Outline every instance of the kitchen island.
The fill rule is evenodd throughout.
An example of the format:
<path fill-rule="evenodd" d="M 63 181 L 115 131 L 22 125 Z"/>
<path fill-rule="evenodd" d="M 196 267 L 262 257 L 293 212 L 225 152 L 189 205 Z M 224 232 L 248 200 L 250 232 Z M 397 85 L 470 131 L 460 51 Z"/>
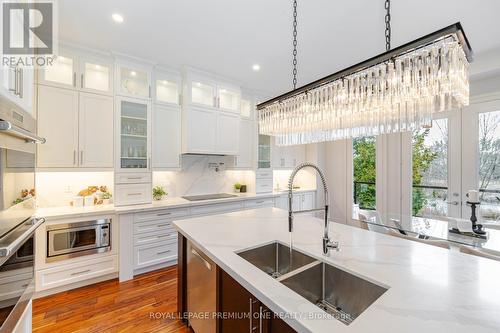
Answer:
<path fill-rule="evenodd" d="M 500 262 L 468 255 L 336 223 L 330 223 L 330 239 L 340 242 L 340 252 L 332 251 L 328 257 L 323 256 L 322 245 L 323 220 L 308 216 L 295 216 L 293 247 L 299 251 L 384 290 L 380 296 L 348 325 L 336 319 L 288 287 L 238 255 L 241 251 L 278 241 L 283 244 L 289 244 L 290 238 L 288 231 L 287 212 L 273 207 L 190 219 L 173 222 L 179 233 L 179 296 L 180 312 L 186 311 L 185 299 L 188 291 L 185 283 L 186 265 L 186 243 L 190 243 L 204 256 L 215 264 L 219 270 L 233 279 L 261 302 L 265 308 L 279 315 L 284 322 L 298 332 L 486 332 L 500 332 Z M 220 306 L 220 296 L 217 301 Z"/>

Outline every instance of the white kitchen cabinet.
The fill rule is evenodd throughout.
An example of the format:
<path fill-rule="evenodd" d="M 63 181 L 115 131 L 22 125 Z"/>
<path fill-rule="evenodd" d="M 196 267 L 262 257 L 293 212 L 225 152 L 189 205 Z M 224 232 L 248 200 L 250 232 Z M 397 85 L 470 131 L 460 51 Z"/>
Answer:
<path fill-rule="evenodd" d="M 55 59 L 52 66 L 46 66 L 40 69 L 38 73 L 38 83 L 40 84 L 69 89 L 74 89 L 87 92 L 110 95 L 113 95 L 113 65 L 111 59 L 108 57 L 92 55 L 88 53 L 66 48 L 63 48 Z"/>
<path fill-rule="evenodd" d="M 278 169 L 292 169 L 301 163 L 306 161 L 306 145 L 282 146 L 277 146 L 273 137 L 272 139 L 271 152 L 272 164 L 273 168 Z"/>
<path fill-rule="evenodd" d="M 201 74 L 190 71 L 186 71 L 184 77 L 183 94 L 184 100 L 183 104 L 187 106 L 197 106 L 203 108 L 215 109 L 217 105 L 217 83 L 206 75 Z"/>
<path fill-rule="evenodd" d="M 113 94 L 113 67 L 112 63 L 104 61 L 98 58 L 88 58 L 80 57 L 79 66 L 79 74 L 80 84 L 79 86 L 81 90 L 96 93 Z"/>
<path fill-rule="evenodd" d="M 210 154 L 216 152 L 217 122 L 217 116 L 215 111 L 191 106 L 188 110 L 183 110 L 182 117 L 182 134 L 183 138 L 182 143 L 182 149 L 184 153 L 191 153 Z"/>
<path fill-rule="evenodd" d="M 256 140 L 256 135 L 255 130 L 254 121 L 245 119 L 241 119 L 239 123 L 239 144 L 238 155 L 235 156 L 235 160 L 234 164 L 235 168 L 242 168 L 249 169 L 253 168 L 253 159 L 254 143 Z"/>
<path fill-rule="evenodd" d="M 44 168 L 113 168 L 113 98 L 108 96 L 86 93 L 54 87 L 38 85 L 38 133 L 47 139 L 45 144 L 36 146 L 38 150 L 37 159 L 37 166 Z"/>
<path fill-rule="evenodd" d="M 148 65 L 119 60 L 118 59 L 115 67 L 116 75 L 116 93 L 117 95 L 141 99 L 151 99 L 151 87 L 152 67 Z"/>
<path fill-rule="evenodd" d="M 24 110 L 33 115 L 34 113 L 33 103 L 34 93 L 34 70 L 30 67 L 21 67 L 23 66 L 11 67 L 5 66 L 0 69 L 0 94 L 1 94 Z"/>
<path fill-rule="evenodd" d="M 241 99 L 241 111 L 240 113 L 242 118 L 249 119 L 253 119 L 253 110 L 254 106 L 253 102 L 249 99 Z"/>
<path fill-rule="evenodd" d="M 79 104 L 77 91 L 39 85 L 38 90 L 38 134 L 46 139 L 46 143 L 41 145 L 37 145 L 37 167 L 51 167 L 70 168 L 78 166 L 78 110 Z"/>
<path fill-rule="evenodd" d="M 240 114 L 241 102 L 241 92 L 239 88 L 231 85 L 223 84 L 217 84 L 217 108 L 220 110 L 233 113 Z"/>
<path fill-rule="evenodd" d="M 114 138 L 113 129 L 114 120 L 113 105 L 113 98 L 109 96 L 87 93 L 80 93 L 79 98 L 79 167 L 109 168 L 113 168 L 113 142 Z"/>
<path fill-rule="evenodd" d="M 116 172 L 125 172 L 150 171 L 151 143 L 151 105 L 149 101 L 125 97 L 115 97 L 116 119 L 116 126 L 115 130 L 116 136 L 115 144 L 116 164 Z"/>
<path fill-rule="evenodd" d="M 55 57 L 51 66 L 40 67 L 38 79 L 38 83 L 41 84 L 65 88 L 77 88 L 78 57 L 75 53 L 61 50 L 60 54 Z"/>
<path fill-rule="evenodd" d="M 182 83 L 181 75 L 176 72 L 159 68 L 154 70 L 154 99 L 155 103 L 159 104 L 163 104 L 173 106 L 179 106 L 181 103 L 181 93 Z"/>
<path fill-rule="evenodd" d="M 152 130 L 152 168 L 156 170 L 175 168 L 180 168 L 181 140 L 181 111 L 179 106 L 170 106 L 159 104 L 155 104 L 153 107 Z"/>
<path fill-rule="evenodd" d="M 293 210 L 298 211 L 314 209 L 315 207 L 315 192 L 308 192 L 298 193 L 294 192 L 293 199 Z M 274 207 L 286 210 L 288 210 L 288 192 L 284 192 L 284 194 L 274 198 Z"/>
<path fill-rule="evenodd" d="M 314 193 L 312 192 L 306 192 L 308 193 L 303 193 L 301 197 L 301 209 L 304 210 L 310 210 L 315 208 L 315 200 Z"/>
<path fill-rule="evenodd" d="M 239 137 L 238 133 L 240 129 L 240 119 L 239 115 L 235 114 L 230 114 L 220 113 L 217 114 L 216 141 L 216 148 L 215 152 L 217 153 L 229 155 L 237 155 L 239 147 Z"/>

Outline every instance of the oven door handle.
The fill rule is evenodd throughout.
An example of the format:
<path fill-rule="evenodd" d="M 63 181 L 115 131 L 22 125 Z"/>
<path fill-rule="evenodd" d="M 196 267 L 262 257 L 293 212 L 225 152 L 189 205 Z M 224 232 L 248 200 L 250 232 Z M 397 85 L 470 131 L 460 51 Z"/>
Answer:
<path fill-rule="evenodd" d="M 0 264 L 2 264 L 11 254 L 15 253 L 18 249 L 35 231 L 41 224 L 45 222 L 45 218 L 33 218 L 31 224 L 25 223 L 22 224 L 7 235 L 4 238 L 0 244 Z M 9 239 L 9 235 L 13 235 L 18 231 L 22 231 L 22 235 L 18 235 L 13 239 Z M 21 230 L 26 229 L 25 232 Z"/>

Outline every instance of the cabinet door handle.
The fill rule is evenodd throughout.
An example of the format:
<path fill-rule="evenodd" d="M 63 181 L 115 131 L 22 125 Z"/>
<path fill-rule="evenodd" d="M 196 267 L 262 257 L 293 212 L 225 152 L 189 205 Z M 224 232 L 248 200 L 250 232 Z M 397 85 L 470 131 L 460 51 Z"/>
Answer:
<path fill-rule="evenodd" d="M 182 103 L 182 96 L 180 93 L 178 96 L 178 105 L 181 105 Z"/>
<path fill-rule="evenodd" d="M 23 86 L 24 76 L 23 78 L 24 73 L 22 68 L 19 68 L 18 73 L 19 73 L 18 86 L 19 84 L 18 92 L 18 96 L 21 98 L 23 98 Z"/>
<path fill-rule="evenodd" d="M 73 165 L 76 165 L 76 158 L 77 154 L 76 150 L 74 150 L 73 155 Z"/>
<path fill-rule="evenodd" d="M 81 88 L 84 88 L 84 75 L 82 72 L 81 77 Z"/>
<path fill-rule="evenodd" d="M 171 215 L 171 212 L 167 212 L 163 213 L 158 213 L 157 216 L 164 216 Z"/>
<path fill-rule="evenodd" d="M 17 85 L 18 87 L 17 79 L 18 81 L 17 74 L 17 69 L 12 67 L 11 67 L 8 69 L 14 73 L 14 88 L 11 88 L 11 78 L 9 75 L 8 80 L 9 86 L 8 90 L 12 92 L 17 95 Z"/>
<path fill-rule="evenodd" d="M 84 163 L 84 152 L 85 151 L 81 150 L 80 155 L 80 165 L 83 165 Z"/>
<path fill-rule="evenodd" d="M 217 97 L 214 96 L 213 99 L 213 106 L 216 107 L 217 107 Z"/>
<path fill-rule="evenodd" d="M 72 273 L 71 272 L 71 276 L 75 276 L 85 274 L 83 273 L 87 273 L 91 271 L 92 270 L 88 269 L 83 271 Z"/>
<path fill-rule="evenodd" d="M 76 89 L 76 72 L 74 72 L 73 75 L 73 85 Z"/>
<path fill-rule="evenodd" d="M 151 84 L 150 86 L 149 84 L 148 89 L 149 98 L 151 98 Z"/>
<path fill-rule="evenodd" d="M 263 327 L 262 329 L 263 319 L 263 310 L 261 305 L 259 308 L 259 333 L 263 333 Z"/>

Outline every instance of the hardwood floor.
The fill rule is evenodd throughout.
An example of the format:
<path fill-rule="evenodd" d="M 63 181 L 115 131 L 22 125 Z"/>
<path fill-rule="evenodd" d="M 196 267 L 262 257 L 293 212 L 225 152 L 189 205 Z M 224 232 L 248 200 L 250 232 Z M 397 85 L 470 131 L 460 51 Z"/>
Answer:
<path fill-rule="evenodd" d="M 192 333 L 191 329 L 186 327 L 181 321 L 175 318 L 177 306 L 177 270 L 175 266 L 138 276 L 130 281 L 119 283 L 117 279 L 107 281 L 38 299 L 33 301 L 33 333 L 52 332 L 63 333 L 76 332 L 80 333 L 87 332 L 137 332 Z"/>

